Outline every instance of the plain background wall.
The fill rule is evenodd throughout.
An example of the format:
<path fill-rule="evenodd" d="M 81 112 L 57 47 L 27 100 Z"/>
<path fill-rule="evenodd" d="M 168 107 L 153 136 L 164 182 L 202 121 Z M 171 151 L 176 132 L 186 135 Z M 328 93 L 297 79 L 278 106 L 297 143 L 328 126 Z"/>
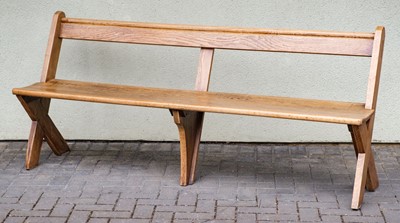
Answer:
<path fill-rule="evenodd" d="M 68 17 L 105 19 L 147 22 L 290 29 L 323 30 L 373 32 L 377 25 L 384 25 L 387 31 L 380 90 L 374 136 L 375 142 L 399 142 L 400 110 L 399 78 L 400 66 L 400 5 L 397 0 L 351 1 L 346 0 L 326 1 L 275 0 L 269 1 L 262 0 L 244 1 L 220 0 L 187 1 L 127 0 L 116 1 L 110 0 L 86 1 L 0 0 L 0 140 L 17 139 L 27 139 L 29 132 L 30 120 L 20 104 L 11 93 L 11 88 L 24 86 L 39 80 L 52 16 L 55 11 L 62 10 Z M 216 51 L 210 87 L 210 91 L 222 91 L 364 102 L 370 58 L 361 58 L 309 55 L 250 52 Z M 88 42 L 64 40 L 57 77 L 63 78 L 159 87 L 170 87 L 186 89 L 193 89 L 199 53 L 199 49 Z M 50 115 L 66 139 L 150 140 L 178 140 L 178 133 L 168 110 L 52 100 Z M 211 114 L 207 113 L 202 138 L 206 141 L 318 142 L 342 142 L 351 140 L 346 126 L 318 123 L 240 116 Z"/>

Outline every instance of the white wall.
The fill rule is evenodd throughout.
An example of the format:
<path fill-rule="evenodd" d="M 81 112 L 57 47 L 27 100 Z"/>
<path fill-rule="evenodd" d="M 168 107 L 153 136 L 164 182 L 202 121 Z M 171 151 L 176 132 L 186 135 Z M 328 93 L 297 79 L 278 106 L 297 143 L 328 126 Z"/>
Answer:
<path fill-rule="evenodd" d="M 195 24 L 206 25 L 275 28 L 373 32 L 376 25 L 385 25 L 387 31 L 374 140 L 378 142 L 399 142 L 400 111 L 399 80 L 400 64 L 400 5 L 397 0 L 351 1 L 346 0 L 326 1 L 275 0 L 271 1 L 260 0 L 246 1 L 220 0 L 186 1 L 126 0 L 116 1 L 110 0 L 86 1 L 0 0 L 0 119 L 0 140 L 13 139 L 27 139 L 31 121 L 11 91 L 12 87 L 21 87 L 39 80 L 52 15 L 57 10 L 63 10 L 68 17 L 106 19 L 147 22 Z M 364 101 L 369 67 L 369 58 L 361 58 L 224 51 L 216 51 L 210 90 L 288 96 L 355 101 Z M 57 77 L 64 78 L 160 87 L 192 88 L 194 84 L 199 49 L 161 47 L 75 41 L 64 41 Z M 168 110 L 52 100 L 50 114 L 66 139 L 153 140 L 177 140 L 178 134 Z M 300 142 L 350 141 L 347 126 L 252 117 L 207 114 L 203 134 L 203 140 L 233 141 Z"/>

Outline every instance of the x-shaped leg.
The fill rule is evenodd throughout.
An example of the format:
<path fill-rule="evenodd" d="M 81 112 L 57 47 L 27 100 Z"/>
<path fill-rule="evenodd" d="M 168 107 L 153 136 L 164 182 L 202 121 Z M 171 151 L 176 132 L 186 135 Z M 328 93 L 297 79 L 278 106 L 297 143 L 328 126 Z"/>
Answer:
<path fill-rule="evenodd" d="M 40 153 L 41 146 L 44 138 L 45 138 L 53 152 L 57 155 L 60 155 L 70 150 L 66 142 L 56 127 L 51 119 L 48 115 L 48 110 L 50 102 L 50 99 L 32 97 L 22 96 L 17 96 L 17 97 L 32 120 L 32 124 L 31 131 L 28 143 L 26 161 L 26 168 L 29 169 L 33 168 L 38 165 L 39 161 Z"/>
<path fill-rule="evenodd" d="M 350 130 L 353 142 L 357 157 L 357 162 L 353 193 L 351 208 L 356 210 L 360 208 L 362 203 L 365 189 L 366 187 L 368 191 L 374 191 L 379 185 L 375 164 L 374 158 L 371 149 L 371 142 L 372 138 L 371 129 L 368 128 L 367 123 L 363 123 L 363 124 L 359 126 L 353 125 L 349 125 L 349 130 Z"/>

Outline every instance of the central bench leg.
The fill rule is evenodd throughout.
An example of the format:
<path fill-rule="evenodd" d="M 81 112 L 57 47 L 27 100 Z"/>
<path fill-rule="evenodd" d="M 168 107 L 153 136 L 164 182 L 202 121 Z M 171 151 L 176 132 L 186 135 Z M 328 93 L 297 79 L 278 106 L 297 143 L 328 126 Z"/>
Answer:
<path fill-rule="evenodd" d="M 361 124 L 363 125 L 358 126 L 354 125 L 349 127 L 357 157 L 357 162 L 352 201 L 351 208 L 355 210 L 360 209 L 363 199 L 365 188 L 370 191 L 374 191 L 379 185 L 374 159 L 371 149 L 371 135 L 366 123 Z"/>
<path fill-rule="evenodd" d="M 31 169 L 37 166 L 39 162 L 40 152 L 44 137 L 48 141 L 49 146 L 56 155 L 60 155 L 70 150 L 66 142 L 56 127 L 51 119 L 48 115 L 48 110 L 50 102 L 49 99 L 29 97 L 17 96 L 19 100 L 32 120 L 32 125 L 27 147 L 26 165 L 26 169 Z"/>
<path fill-rule="evenodd" d="M 193 184 L 195 180 L 195 176 L 198 154 L 201 135 L 204 114 L 203 112 L 185 111 L 171 110 L 172 114 L 179 131 L 180 143 L 181 164 L 181 168 L 180 185 L 185 186 L 189 184 Z"/>

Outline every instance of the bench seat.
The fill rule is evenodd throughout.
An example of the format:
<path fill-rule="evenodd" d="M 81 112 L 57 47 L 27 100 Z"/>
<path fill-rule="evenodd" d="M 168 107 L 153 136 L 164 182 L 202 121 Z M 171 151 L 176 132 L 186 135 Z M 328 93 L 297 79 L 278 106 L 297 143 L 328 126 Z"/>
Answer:
<path fill-rule="evenodd" d="M 47 82 L 39 82 L 23 88 L 16 88 L 12 90 L 15 95 L 73 100 L 115 104 L 150 107 L 165 108 L 175 110 L 181 110 L 222 113 L 280 118 L 302 120 L 336 123 L 355 125 L 360 125 L 369 119 L 373 114 L 375 110 L 365 109 L 364 103 L 341 102 L 305 99 L 282 97 L 262 96 L 232 93 L 208 92 L 142 87 L 86 82 L 54 79 Z"/>

